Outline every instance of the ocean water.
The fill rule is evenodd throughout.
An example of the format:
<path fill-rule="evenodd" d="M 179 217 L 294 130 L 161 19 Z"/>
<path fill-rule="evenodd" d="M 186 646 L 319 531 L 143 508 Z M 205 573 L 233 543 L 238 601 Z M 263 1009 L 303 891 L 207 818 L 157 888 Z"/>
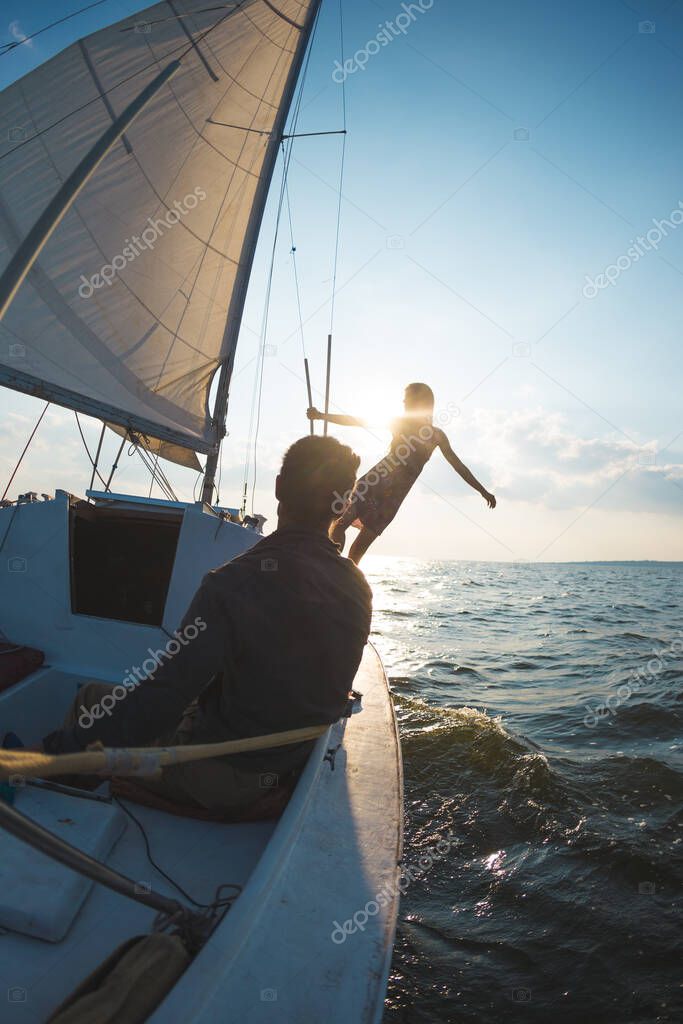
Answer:
<path fill-rule="evenodd" d="M 404 886 L 384 1024 L 432 1022 L 642 1024 L 683 1020 L 682 891 L 683 855 L 683 564 L 516 564 L 433 562 L 368 557 L 364 567 L 375 593 L 374 636 L 390 680 L 401 729 L 405 775 L 406 827 L 404 865 L 413 869 Z"/>

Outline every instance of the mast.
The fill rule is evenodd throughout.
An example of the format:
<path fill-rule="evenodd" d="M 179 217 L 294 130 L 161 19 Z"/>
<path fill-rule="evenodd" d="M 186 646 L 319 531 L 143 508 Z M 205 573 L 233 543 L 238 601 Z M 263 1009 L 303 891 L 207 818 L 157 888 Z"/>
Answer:
<path fill-rule="evenodd" d="M 221 442 L 225 434 L 230 382 L 234 364 L 235 352 L 259 233 L 281 141 L 305 55 L 322 0 L 312 0 L 302 29 L 295 58 L 291 66 L 283 94 L 283 98 L 268 141 L 260 180 L 254 198 L 234 285 L 224 334 L 222 350 L 227 353 L 221 363 L 213 419 L 218 435 L 216 446 L 207 457 L 202 494 L 202 500 L 209 505 L 212 501 Z"/>

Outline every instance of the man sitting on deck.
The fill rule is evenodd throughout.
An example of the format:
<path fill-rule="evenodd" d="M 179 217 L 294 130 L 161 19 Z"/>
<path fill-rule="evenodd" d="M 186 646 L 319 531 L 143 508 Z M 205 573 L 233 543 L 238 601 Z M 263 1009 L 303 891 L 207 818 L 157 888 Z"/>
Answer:
<path fill-rule="evenodd" d="M 206 575 L 173 639 L 177 653 L 157 652 L 162 665 L 136 685 L 123 688 L 100 683 L 87 684 L 79 691 L 62 729 L 44 738 L 43 747 L 48 754 L 78 751 L 98 740 L 108 747 L 201 744 L 269 734 L 311 725 L 333 723 L 343 714 L 371 627 L 371 591 L 362 573 L 328 538 L 335 495 L 352 490 L 360 459 L 333 437 L 309 436 L 294 443 L 286 453 L 274 488 L 278 503 L 278 529 L 242 555 Z M 307 743 L 170 766 L 157 778 L 139 780 L 146 791 L 195 812 L 238 817 L 260 802 L 269 789 L 288 785 L 306 761 L 313 743 Z"/>

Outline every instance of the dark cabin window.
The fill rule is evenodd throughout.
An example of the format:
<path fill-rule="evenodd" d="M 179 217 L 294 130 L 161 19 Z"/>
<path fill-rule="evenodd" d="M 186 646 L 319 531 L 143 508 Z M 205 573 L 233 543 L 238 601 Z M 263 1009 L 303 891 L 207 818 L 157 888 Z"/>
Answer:
<path fill-rule="evenodd" d="M 97 507 L 80 501 L 71 511 L 71 606 L 74 613 L 156 626 L 161 625 L 182 521 L 182 513 Z"/>

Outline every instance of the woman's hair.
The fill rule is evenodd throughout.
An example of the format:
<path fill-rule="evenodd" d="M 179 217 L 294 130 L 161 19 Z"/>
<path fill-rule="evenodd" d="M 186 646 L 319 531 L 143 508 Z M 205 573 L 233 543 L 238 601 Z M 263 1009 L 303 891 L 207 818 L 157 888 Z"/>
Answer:
<path fill-rule="evenodd" d="M 285 453 L 278 480 L 278 497 L 290 516 L 305 525 L 328 524 L 335 516 L 333 509 L 336 503 L 353 489 L 360 460 L 350 447 L 342 444 L 334 437 L 329 436 L 311 435 L 296 441 Z"/>
<path fill-rule="evenodd" d="M 406 406 L 412 411 L 417 411 L 432 412 L 434 408 L 435 400 L 434 394 L 432 390 L 427 384 L 417 382 L 409 384 L 405 390 L 405 396 Z"/>

